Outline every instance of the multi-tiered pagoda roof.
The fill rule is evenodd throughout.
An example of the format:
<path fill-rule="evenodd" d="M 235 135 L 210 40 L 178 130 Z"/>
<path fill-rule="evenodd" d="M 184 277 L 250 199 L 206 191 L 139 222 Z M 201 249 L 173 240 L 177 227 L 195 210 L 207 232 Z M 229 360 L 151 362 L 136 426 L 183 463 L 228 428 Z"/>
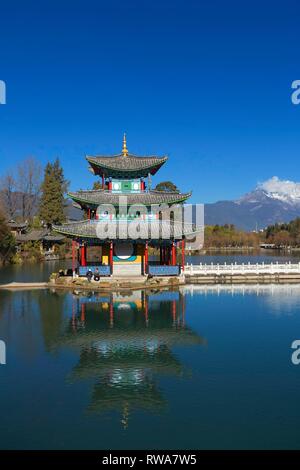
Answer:
<path fill-rule="evenodd" d="M 154 175 L 167 160 L 168 156 L 157 157 L 159 156 L 139 156 L 129 153 L 127 147 L 125 133 L 124 136 L 122 153 L 111 156 L 100 155 L 94 156 L 85 156 L 90 165 L 90 169 L 95 175 L 99 175 L 105 177 L 125 179 L 127 178 L 131 179 L 147 177 L 149 174 Z"/>
<path fill-rule="evenodd" d="M 171 205 L 181 203 L 188 199 L 191 195 L 191 192 L 187 193 L 168 192 L 153 190 L 143 191 L 139 193 L 127 193 L 122 195 L 126 197 L 126 201 L 128 205 L 138 204 L 142 204 L 146 206 L 165 204 Z M 69 192 L 68 196 L 82 208 L 90 207 L 91 209 L 95 209 L 101 204 L 110 204 L 114 206 L 120 206 L 120 193 L 113 193 L 108 190 L 82 190 L 75 192 Z"/>
<path fill-rule="evenodd" d="M 84 220 L 84 221 L 68 223 L 61 226 L 56 226 L 55 230 L 65 235 L 80 240 L 85 239 L 97 239 L 101 232 L 103 239 L 110 239 L 113 233 L 115 239 L 131 238 L 130 234 L 135 233 L 136 239 L 143 240 L 156 240 L 166 238 L 165 234 L 169 234 L 172 238 L 181 240 L 183 236 L 192 236 L 197 228 L 193 223 L 163 220 L 163 225 L 159 219 L 148 221 L 133 219 L 134 220 L 125 219 L 123 224 L 121 219 L 116 219 L 112 220 Z M 110 231 L 106 231 L 107 223 L 110 227 Z"/>
<path fill-rule="evenodd" d="M 112 156 L 85 156 L 91 167 L 91 171 L 96 175 L 104 175 L 105 177 L 120 178 L 132 178 L 147 177 L 149 173 L 153 176 L 167 160 L 168 156 L 157 157 L 159 156 L 139 156 L 123 152 L 123 153 Z"/>
<path fill-rule="evenodd" d="M 139 156 L 128 153 L 125 135 L 124 136 L 122 153 L 112 156 L 85 156 L 90 165 L 90 169 L 94 174 L 102 177 L 103 189 L 93 190 L 82 190 L 74 192 L 69 192 L 68 195 L 75 203 L 79 207 L 85 210 L 89 209 L 94 210 L 101 204 L 110 204 L 116 207 L 120 205 L 120 195 L 126 195 L 128 205 L 139 204 L 147 206 L 166 204 L 170 205 L 182 203 L 191 196 L 191 192 L 186 193 L 151 190 L 148 183 L 148 188 L 138 185 L 139 189 L 135 191 L 114 191 L 103 182 L 108 179 L 122 181 L 127 180 L 134 181 L 138 180 L 142 181 L 146 177 L 153 176 L 167 160 L 167 156 Z"/>
<path fill-rule="evenodd" d="M 182 204 L 191 196 L 191 192 L 181 193 L 177 191 L 160 191 L 151 189 L 151 178 L 167 160 L 168 156 L 138 156 L 129 153 L 124 134 L 122 153 L 111 156 L 98 155 L 86 157 L 92 172 L 101 177 L 102 181 L 97 183 L 98 189 L 72 192 L 68 194 L 76 206 L 85 211 L 86 219 L 76 223 L 53 226 L 54 230 L 73 239 L 72 261 L 73 273 L 76 265 L 76 244 L 79 244 L 80 256 L 79 275 L 86 275 L 87 263 L 92 263 L 87 258 L 88 247 L 95 246 L 101 246 L 100 255 L 101 259 L 97 266 L 102 269 L 102 275 L 112 275 L 114 263 L 120 263 L 119 272 L 123 273 L 121 264 L 128 263 L 130 276 L 134 271 L 138 274 L 161 275 L 179 275 L 181 267 L 177 264 L 176 251 L 179 241 L 182 246 L 182 265 L 184 270 L 184 244 L 186 238 L 193 239 L 200 228 L 185 220 Z M 158 265 L 150 265 L 148 257 L 148 246 L 149 242 L 160 250 L 160 260 Z"/>

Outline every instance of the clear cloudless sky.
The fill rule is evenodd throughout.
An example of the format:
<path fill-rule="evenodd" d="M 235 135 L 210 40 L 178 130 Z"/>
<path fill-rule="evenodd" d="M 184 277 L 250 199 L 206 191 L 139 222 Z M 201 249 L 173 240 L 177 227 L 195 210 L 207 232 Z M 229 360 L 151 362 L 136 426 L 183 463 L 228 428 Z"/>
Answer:
<path fill-rule="evenodd" d="M 72 189 L 90 188 L 95 179 L 87 169 L 85 154 L 113 154 L 121 152 L 122 132 L 126 131 L 129 151 L 138 154 L 168 154 L 169 160 L 152 182 L 172 179 L 183 191 L 193 189 L 193 202 L 210 202 L 222 199 L 234 199 L 255 187 L 256 183 L 275 176 L 300 182 L 300 107 L 291 103 L 291 82 L 300 78 L 300 1 L 198 1 L 54 0 L 32 1 L 0 0 L 0 79 L 7 83 L 7 105 L 0 105 L 0 147 L 1 175 L 25 158 L 33 155 L 44 163 L 59 156 Z"/>

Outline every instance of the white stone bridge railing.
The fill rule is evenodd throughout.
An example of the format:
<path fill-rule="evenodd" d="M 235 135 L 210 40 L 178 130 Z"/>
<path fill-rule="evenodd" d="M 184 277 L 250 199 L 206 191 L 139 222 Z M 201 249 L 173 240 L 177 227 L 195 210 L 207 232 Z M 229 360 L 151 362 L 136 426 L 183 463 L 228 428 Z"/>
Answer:
<path fill-rule="evenodd" d="M 200 263 L 200 265 L 186 264 L 184 273 L 190 275 L 226 275 L 261 274 L 300 274 L 300 263 L 280 263 L 278 262 L 268 264 L 262 263 L 251 264 L 250 262 L 241 264 L 234 263 L 228 264 L 205 264 Z"/>

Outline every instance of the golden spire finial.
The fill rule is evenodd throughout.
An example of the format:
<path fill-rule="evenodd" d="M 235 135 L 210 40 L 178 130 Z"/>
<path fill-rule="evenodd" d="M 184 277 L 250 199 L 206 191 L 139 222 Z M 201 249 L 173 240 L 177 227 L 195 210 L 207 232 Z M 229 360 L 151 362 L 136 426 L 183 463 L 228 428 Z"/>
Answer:
<path fill-rule="evenodd" d="M 128 154 L 128 152 L 126 140 L 126 133 L 124 133 L 123 140 L 123 145 L 122 152 L 123 156 L 127 156 Z"/>

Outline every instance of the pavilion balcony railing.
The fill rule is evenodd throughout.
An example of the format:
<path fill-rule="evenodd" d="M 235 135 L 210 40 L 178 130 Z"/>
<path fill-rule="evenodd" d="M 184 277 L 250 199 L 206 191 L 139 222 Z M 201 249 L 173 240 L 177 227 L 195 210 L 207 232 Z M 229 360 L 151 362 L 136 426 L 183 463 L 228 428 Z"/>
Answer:
<path fill-rule="evenodd" d="M 227 275 L 268 274 L 300 274 L 300 263 L 293 263 L 289 262 L 285 263 L 278 263 L 280 262 L 266 264 L 265 262 L 252 264 L 250 262 L 239 264 L 235 263 L 227 264 L 205 264 L 200 263 L 199 265 L 187 264 L 185 267 L 185 274 L 194 275 L 222 275 L 229 274 Z"/>
<path fill-rule="evenodd" d="M 180 274 L 180 266 L 178 265 L 164 265 L 150 264 L 149 263 L 147 272 L 149 275 L 156 276 L 179 276 Z"/>
<path fill-rule="evenodd" d="M 84 276 L 86 277 L 88 269 L 89 271 L 90 269 L 94 275 L 95 273 L 97 268 L 98 272 L 96 273 L 101 277 L 105 276 L 109 276 L 112 274 L 112 270 L 110 265 L 102 265 L 92 264 L 90 263 L 86 266 L 79 266 L 78 269 L 78 273 L 80 277 Z"/>
<path fill-rule="evenodd" d="M 154 230 L 155 238 L 162 239 L 167 239 L 174 240 L 176 233 L 175 235 L 174 225 L 173 221 L 169 222 L 164 220 L 149 218 L 144 219 L 139 216 L 130 216 L 114 217 L 110 219 L 106 216 L 98 219 L 89 219 L 88 221 L 90 225 L 101 223 L 107 223 L 114 222 L 116 225 L 116 238 L 123 238 L 124 234 L 124 226 L 126 223 L 128 227 L 131 222 L 141 222 L 141 224 L 146 223 L 149 231 Z M 196 226 L 192 223 L 192 230 L 196 230 Z M 78 225 L 82 224 L 82 221 L 78 222 L 75 222 L 74 225 L 78 223 Z M 184 228 L 184 224 L 182 221 L 181 227 Z M 142 230 L 143 232 L 143 225 Z"/>

